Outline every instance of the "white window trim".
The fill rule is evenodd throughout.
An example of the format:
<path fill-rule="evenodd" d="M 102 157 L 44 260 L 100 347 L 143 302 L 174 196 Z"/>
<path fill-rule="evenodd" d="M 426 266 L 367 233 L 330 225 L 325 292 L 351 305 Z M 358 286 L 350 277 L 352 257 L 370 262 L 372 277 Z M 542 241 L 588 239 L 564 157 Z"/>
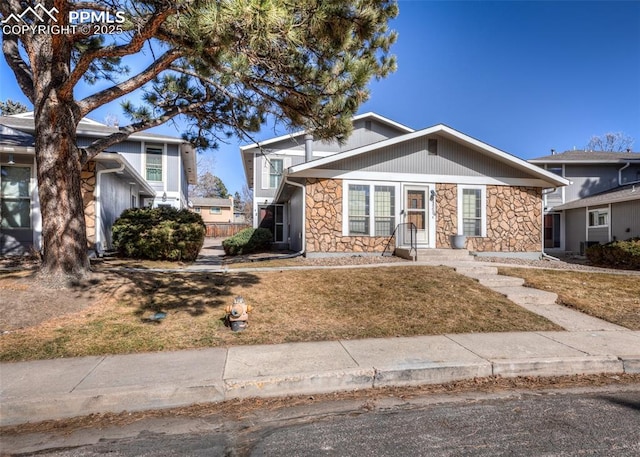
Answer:
<path fill-rule="evenodd" d="M 142 166 L 142 173 L 144 178 L 147 182 L 156 184 L 161 182 L 163 185 L 163 190 L 166 191 L 167 189 L 167 155 L 168 157 L 167 148 L 167 144 L 165 143 L 141 142 L 143 155 Z M 160 147 L 162 150 L 162 181 L 152 181 L 147 178 L 147 147 Z"/>
<path fill-rule="evenodd" d="M 387 186 L 394 187 L 394 201 L 395 211 L 394 215 L 395 221 L 395 226 L 397 226 L 400 220 L 401 194 L 400 183 L 396 182 L 382 181 L 369 181 L 347 180 L 343 180 L 343 193 L 342 236 L 376 237 L 375 232 L 375 186 Z M 349 200 L 348 195 L 349 189 L 349 185 L 362 185 L 369 186 L 369 194 L 370 202 L 369 207 L 370 211 L 369 218 L 369 235 L 349 235 Z"/>
<path fill-rule="evenodd" d="M 283 164 L 283 176 L 287 169 L 291 166 L 291 157 L 287 157 L 277 156 L 270 157 L 263 155 L 261 157 L 262 164 L 261 183 L 261 189 L 265 190 L 272 189 L 276 189 L 277 187 L 270 187 L 271 165 L 271 160 L 282 160 Z"/>
<path fill-rule="evenodd" d="M 29 201 L 29 227 L 3 227 L 2 230 L 36 230 L 36 225 L 34 219 L 34 198 L 38 198 L 36 183 L 34 174 L 36 169 L 35 164 L 22 164 L 18 163 L 14 164 L 3 163 L 1 167 L 9 167 L 28 168 L 29 172 L 28 197 L 11 197 L 6 199 L 11 200 L 22 200 Z M 0 192 L 0 199 L 4 198 Z"/>
<path fill-rule="evenodd" d="M 209 209 L 209 213 L 213 215 L 218 215 L 222 214 L 222 208 L 220 207 L 210 207 Z"/>
<path fill-rule="evenodd" d="M 591 229 L 606 228 L 610 226 L 610 210 L 607 206 L 607 208 L 598 208 L 590 210 L 588 210 L 587 215 L 587 225 L 588 229 Z M 606 224 L 598 225 L 591 225 L 589 224 L 590 218 L 591 213 L 603 213 L 607 215 L 607 222 Z"/>
<path fill-rule="evenodd" d="M 466 235 L 469 237 L 478 238 L 487 237 L 487 215 L 486 192 L 486 185 L 458 185 L 457 190 L 457 217 L 458 215 L 457 232 L 458 235 L 463 235 L 464 224 L 463 223 L 463 190 L 468 189 L 481 191 L 481 206 L 482 210 L 481 219 L 481 236 L 472 236 Z"/>

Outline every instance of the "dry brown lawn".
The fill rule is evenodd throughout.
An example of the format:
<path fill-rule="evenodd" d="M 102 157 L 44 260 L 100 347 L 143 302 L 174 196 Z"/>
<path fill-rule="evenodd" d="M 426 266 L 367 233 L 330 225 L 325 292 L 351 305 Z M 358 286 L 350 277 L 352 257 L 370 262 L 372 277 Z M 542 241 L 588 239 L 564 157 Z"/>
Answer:
<path fill-rule="evenodd" d="M 585 313 L 633 330 L 640 330 L 640 276 L 629 274 L 614 274 L 592 273 L 581 271 L 564 271 L 500 267 L 500 274 L 519 277 L 525 279 L 525 285 L 544 290 L 549 290 L 559 294 L 558 303 L 578 310 Z"/>
<path fill-rule="evenodd" d="M 409 266 L 395 268 L 391 267 L 290 271 L 207 273 L 172 273 L 122 270 L 118 273 L 104 273 L 92 284 L 79 285 L 71 290 L 40 290 L 27 273 L 0 276 L 0 329 L 7 330 L 0 337 L 0 360 L 7 361 L 168 350 L 237 345 L 475 332 L 558 330 L 556 325 L 515 305 L 502 296 L 447 268 Z M 224 325 L 224 307 L 240 294 L 254 309 L 250 316 L 250 325 L 244 332 L 234 333 Z M 39 308 L 56 308 L 54 315 L 20 328 L 11 327 L 11 313 L 21 306 L 31 307 L 31 313 L 37 313 Z M 168 315 L 160 322 L 149 319 L 159 310 Z M 75 298 L 83 300 L 85 306 L 65 308 Z"/>

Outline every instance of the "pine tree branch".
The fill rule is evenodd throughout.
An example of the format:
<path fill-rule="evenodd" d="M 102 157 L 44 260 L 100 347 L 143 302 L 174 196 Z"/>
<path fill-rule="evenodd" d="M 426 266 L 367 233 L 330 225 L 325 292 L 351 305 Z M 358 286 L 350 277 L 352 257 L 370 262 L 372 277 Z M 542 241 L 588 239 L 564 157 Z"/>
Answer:
<path fill-rule="evenodd" d="M 151 15 L 143 26 L 138 32 L 134 34 L 129 43 L 118 45 L 107 46 L 93 51 L 84 53 L 77 63 L 68 80 L 61 89 L 62 94 L 71 92 L 80 79 L 84 76 L 91 65 L 96 59 L 121 57 L 137 53 L 141 50 L 145 42 L 153 37 L 157 31 L 163 24 L 167 17 L 176 12 L 176 9 L 168 9 L 156 15 Z"/>
<path fill-rule="evenodd" d="M 95 109 L 103 105 L 119 98 L 141 87 L 153 79 L 161 72 L 167 69 L 174 61 L 182 56 L 182 51 L 175 49 L 170 49 L 157 59 L 148 67 L 133 77 L 116 85 L 89 96 L 78 102 L 82 118 Z"/>
<path fill-rule="evenodd" d="M 124 127 L 119 128 L 119 130 L 108 136 L 97 140 L 83 150 L 81 161 L 83 165 L 85 164 L 95 156 L 109 147 L 125 140 L 134 133 L 156 127 L 165 123 L 177 116 L 183 114 L 187 114 L 201 108 L 207 102 L 198 102 L 182 107 L 174 107 L 167 110 L 159 116 L 154 118 L 134 123 Z"/>
<path fill-rule="evenodd" d="M 22 91 L 32 104 L 34 104 L 34 86 L 33 75 L 30 67 L 21 56 L 18 43 L 19 37 L 15 35 L 8 35 L 4 34 L 2 48 L 5 59 L 15 76 L 18 84 Z"/>

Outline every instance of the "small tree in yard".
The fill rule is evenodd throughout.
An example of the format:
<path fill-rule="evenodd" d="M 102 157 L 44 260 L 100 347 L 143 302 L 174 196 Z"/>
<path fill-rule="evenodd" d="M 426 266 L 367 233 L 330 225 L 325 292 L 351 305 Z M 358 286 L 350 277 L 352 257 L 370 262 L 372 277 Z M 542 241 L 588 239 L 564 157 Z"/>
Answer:
<path fill-rule="evenodd" d="M 157 126 L 180 116 L 188 125 L 185 138 L 200 148 L 213 146 L 220 137 L 257 131 L 269 115 L 291 128 L 305 128 L 321 139 L 345 137 L 351 127 L 350 119 L 368 96 L 367 84 L 372 77 L 383 77 L 395 68 L 394 59 L 387 53 L 396 36 L 386 25 L 397 13 L 397 6 L 390 0 L 147 0 L 132 2 L 124 0 L 79 1 L 61 0 L 26 1 L 2 0 L 0 7 L 3 23 L 3 54 L 20 87 L 34 108 L 36 163 L 44 248 L 40 275 L 67 277 L 85 275 L 89 270 L 80 177 L 83 166 L 97 154 L 135 132 Z M 141 99 L 139 106 L 128 100 L 121 104 L 132 123 L 82 149 L 76 145 L 76 127 L 82 118 L 98 108 L 134 92 Z M 106 24 L 85 24 L 70 28 L 81 12 L 107 19 Z M 90 94 L 80 83 L 96 84 L 97 90 Z M 40 14 L 25 14 L 38 9 Z"/>

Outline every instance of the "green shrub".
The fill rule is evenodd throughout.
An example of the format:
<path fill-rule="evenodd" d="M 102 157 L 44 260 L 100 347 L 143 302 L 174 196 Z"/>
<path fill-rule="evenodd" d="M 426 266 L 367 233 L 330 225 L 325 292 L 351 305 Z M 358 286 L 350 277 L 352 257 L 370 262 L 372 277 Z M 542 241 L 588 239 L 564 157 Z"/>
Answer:
<path fill-rule="evenodd" d="M 260 250 L 267 249 L 271 244 L 273 236 L 270 230 L 263 228 L 247 228 L 239 232 L 235 235 L 223 241 L 222 245 L 226 254 L 229 255 L 241 255 L 246 254 Z"/>
<path fill-rule="evenodd" d="M 191 261 L 195 260 L 204 242 L 205 230 L 205 225 L 200 215 L 186 210 L 178 210 L 174 208 L 163 207 L 159 208 L 137 208 L 125 210 L 113 225 L 113 244 L 119 255 L 130 258 L 157 260 L 174 260 Z"/>
<path fill-rule="evenodd" d="M 603 245 L 594 245 L 587 248 L 586 255 L 591 263 L 598 266 L 625 269 L 640 270 L 640 238 L 632 238 L 625 241 L 616 241 Z"/>

